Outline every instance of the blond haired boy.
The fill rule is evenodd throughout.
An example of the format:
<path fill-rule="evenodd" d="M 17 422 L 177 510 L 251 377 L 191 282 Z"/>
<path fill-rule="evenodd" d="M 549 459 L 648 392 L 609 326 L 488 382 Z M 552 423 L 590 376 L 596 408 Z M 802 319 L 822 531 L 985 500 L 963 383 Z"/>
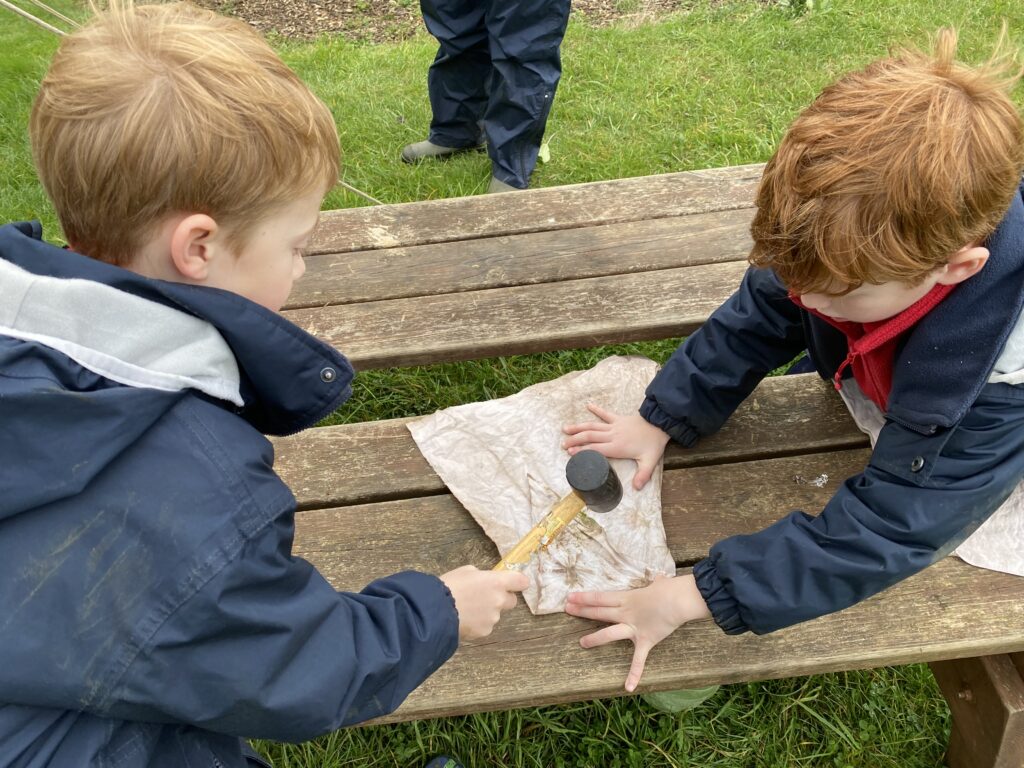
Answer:
<path fill-rule="evenodd" d="M 31 139 L 39 174 L 60 218 L 70 250 L 44 244 L 37 223 L 0 227 L 0 536 L 0 765 L 246 766 L 242 736 L 297 741 L 388 712 L 453 653 L 460 638 L 485 636 L 525 583 L 522 574 L 481 572 L 467 565 L 441 577 L 408 571 L 375 581 L 358 594 L 337 593 L 310 564 L 291 556 L 295 499 L 273 470 L 273 449 L 261 433 L 287 434 L 313 425 L 347 399 L 353 372 L 345 357 L 276 314 L 304 269 L 302 252 L 318 219 L 321 201 L 338 177 L 338 140 L 332 115 L 254 32 L 243 24 L 185 4 L 139 7 L 117 2 L 61 43 L 32 110 Z"/>
<path fill-rule="evenodd" d="M 956 33 L 942 30 L 932 55 L 909 51 L 876 62 L 829 85 L 789 128 L 766 168 L 757 196 L 752 263 L 738 291 L 677 350 L 651 383 L 639 414 L 617 415 L 592 406 L 599 421 L 566 427 L 569 452 L 588 448 L 638 461 L 637 486 L 645 484 L 670 438 L 686 446 L 717 429 L 765 375 L 807 349 L 809 365 L 835 385 L 864 429 L 879 428 L 868 468 L 843 483 L 818 517 L 796 511 L 761 532 L 724 539 L 688 574 L 630 592 L 572 594 L 566 611 L 613 624 L 581 639 L 585 647 L 630 638 L 636 646 L 625 688 L 635 689 L 650 648 L 687 621 L 711 616 L 726 633 L 766 633 L 850 606 L 929 566 L 961 544 L 1003 503 L 1024 477 L 1024 209 L 1022 122 L 1008 95 L 1020 72 L 1002 55 L 977 68 L 955 62 Z"/>

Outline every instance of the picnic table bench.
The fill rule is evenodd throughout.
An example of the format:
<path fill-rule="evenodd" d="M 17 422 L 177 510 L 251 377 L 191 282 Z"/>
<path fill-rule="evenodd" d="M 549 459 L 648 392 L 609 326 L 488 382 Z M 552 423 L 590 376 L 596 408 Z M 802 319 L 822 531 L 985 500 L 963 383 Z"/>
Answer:
<path fill-rule="evenodd" d="M 674 337 L 692 333 L 737 286 L 746 267 L 754 194 L 763 166 L 752 165 L 473 197 L 325 212 L 307 261 L 307 272 L 284 311 L 289 319 L 344 351 L 358 369 L 414 365 Z M 847 610 L 765 636 L 725 636 L 711 621 L 690 624 L 659 645 L 650 656 L 641 689 L 664 690 L 929 661 L 955 718 L 948 760 L 952 766 L 1024 766 L 1024 626 L 1024 579 L 974 568 L 952 557 Z M 313 562 L 338 590 L 357 590 L 374 578 L 409 568 L 439 573 L 468 562 L 486 568 L 498 560 L 497 550 L 420 455 L 402 418 L 315 429 L 275 441 L 278 471 L 299 499 L 294 553 Z M 829 386 L 811 373 L 766 379 L 720 432 L 687 451 L 672 444 L 664 457 L 663 516 L 669 545 L 680 570 L 693 565 L 719 538 L 759 529 L 795 508 L 817 512 L 845 478 L 864 468 L 869 445 Z M 633 647 L 625 642 L 583 651 L 577 640 L 595 624 L 562 614 L 533 616 L 521 602 L 486 639 L 468 643 L 384 722 L 620 696 Z"/>

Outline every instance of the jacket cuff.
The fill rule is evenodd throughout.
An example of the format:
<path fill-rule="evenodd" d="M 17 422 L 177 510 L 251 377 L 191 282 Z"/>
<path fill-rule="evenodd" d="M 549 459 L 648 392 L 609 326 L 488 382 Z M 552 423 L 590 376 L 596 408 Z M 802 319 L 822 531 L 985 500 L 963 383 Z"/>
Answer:
<path fill-rule="evenodd" d="M 692 447 L 697 441 L 699 434 L 695 429 L 684 421 L 674 418 L 662 409 L 654 398 L 648 395 L 639 409 L 640 414 L 643 418 L 669 435 L 672 440 L 687 448 Z"/>
<path fill-rule="evenodd" d="M 369 594 L 382 589 L 389 593 L 400 593 L 415 611 L 421 625 L 419 640 L 428 640 L 437 656 L 431 674 L 453 655 L 459 644 L 459 616 L 454 598 L 447 586 L 438 576 L 416 571 L 403 571 L 370 583 L 362 592 Z"/>
<path fill-rule="evenodd" d="M 727 634 L 741 634 L 751 630 L 740 617 L 738 603 L 727 591 L 724 584 L 718 575 L 716 567 L 710 558 L 704 558 L 693 567 L 693 573 L 696 584 L 709 609 L 716 624 Z"/>

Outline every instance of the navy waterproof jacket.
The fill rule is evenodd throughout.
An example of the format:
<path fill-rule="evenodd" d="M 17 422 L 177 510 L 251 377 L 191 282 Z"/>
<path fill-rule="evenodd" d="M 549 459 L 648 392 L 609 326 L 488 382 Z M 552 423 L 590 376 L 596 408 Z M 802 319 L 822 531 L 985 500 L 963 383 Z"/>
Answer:
<path fill-rule="evenodd" d="M 411 571 L 375 581 L 358 594 L 337 593 L 310 564 L 291 555 L 295 498 L 273 471 L 273 448 L 262 433 L 287 434 L 313 425 L 349 397 L 352 369 L 344 357 L 272 312 L 226 291 L 151 280 L 41 242 L 38 224 L 0 227 L 0 753 L 0 765 L 10 767 L 150 766 L 177 768 L 243 766 L 239 736 L 299 741 L 391 711 L 456 650 L 458 621 L 452 597 L 439 578 Z"/>
<path fill-rule="evenodd" d="M 845 608 L 881 591 L 946 556 L 994 512 L 1024 477 L 1024 386 L 987 382 L 1010 333 L 1024 333 L 1020 323 L 1024 297 L 1024 184 L 996 232 L 986 242 L 991 255 L 983 270 L 959 286 L 909 332 L 896 356 L 886 419 L 865 472 L 847 479 L 817 518 L 797 510 L 764 530 L 719 541 L 694 568 L 695 580 L 717 624 L 728 633 L 765 633 Z M 847 354 L 847 340 L 840 331 L 795 305 L 772 270 L 751 267 L 738 290 L 673 355 L 649 386 L 640 414 L 685 447 L 718 429 L 768 372 L 787 363 L 806 348 L 819 374 L 830 381 Z"/>

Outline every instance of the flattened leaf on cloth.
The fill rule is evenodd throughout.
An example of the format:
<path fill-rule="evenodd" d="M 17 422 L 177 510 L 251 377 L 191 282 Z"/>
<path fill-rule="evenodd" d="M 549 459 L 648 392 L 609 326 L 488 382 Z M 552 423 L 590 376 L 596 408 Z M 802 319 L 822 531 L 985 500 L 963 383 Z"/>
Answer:
<path fill-rule="evenodd" d="M 591 369 L 535 385 L 507 398 L 452 407 L 409 423 L 409 431 L 425 458 L 504 555 L 549 511 L 554 503 L 571 491 L 564 472 L 569 456 L 561 446 L 563 425 L 597 419 L 585 407 L 590 402 L 622 414 L 638 410 L 647 387 L 657 370 L 657 363 L 642 357 L 609 357 Z M 525 570 L 531 582 L 523 598 L 535 615 L 561 611 L 570 591 L 627 589 L 643 586 L 659 574 L 675 575 L 674 561 L 668 549 L 661 517 L 661 463 L 642 492 L 631 488 L 636 462 L 616 459 L 611 462 L 623 485 L 623 498 L 617 508 L 602 515 L 585 510 L 546 550 L 537 553 Z M 494 563 L 475 563 L 479 568 L 490 567 Z"/>

